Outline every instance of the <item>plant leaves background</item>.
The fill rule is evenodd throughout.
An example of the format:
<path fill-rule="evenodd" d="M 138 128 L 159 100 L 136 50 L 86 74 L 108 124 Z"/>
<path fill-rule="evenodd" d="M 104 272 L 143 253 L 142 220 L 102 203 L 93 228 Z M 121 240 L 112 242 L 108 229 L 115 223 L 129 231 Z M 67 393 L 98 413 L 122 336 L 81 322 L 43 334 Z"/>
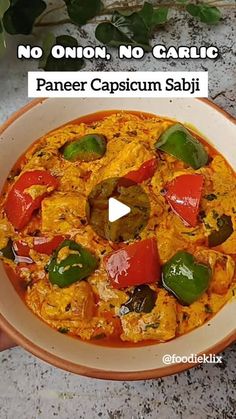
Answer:
<path fill-rule="evenodd" d="M 31 33 L 33 28 L 34 23 L 37 17 L 41 15 L 46 8 L 47 7 L 46 3 L 42 0 L 10 0 L 10 7 L 6 11 L 3 16 L 3 22 L 5 30 L 10 34 L 23 34 L 27 35 Z"/>
<path fill-rule="evenodd" d="M 155 32 L 167 23 L 169 18 L 169 7 L 161 5 L 154 7 L 151 3 L 147 2 L 141 3 L 139 7 L 133 11 L 129 10 L 116 10 L 116 7 L 110 9 L 110 14 L 104 18 L 106 20 L 94 27 L 96 39 L 103 44 L 112 47 L 117 47 L 122 44 L 136 46 L 140 46 L 147 52 L 151 51 L 151 41 Z M 64 21 L 70 26 L 75 25 L 79 30 L 76 38 L 69 35 L 66 30 L 60 36 L 51 34 L 53 32 L 42 31 L 43 35 L 43 46 L 45 50 L 44 55 L 39 64 L 40 68 L 50 71 L 52 68 L 57 69 L 61 68 L 62 71 L 79 70 L 84 66 L 84 60 L 63 59 L 60 63 L 51 56 L 50 51 L 53 42 L 57 42 L 59 38 L 66 46 L 74 46 L 78 45 L 78 39 L 82 33 L 80 28 L 99 16 L 106 14 L 102 0 L 62 0 L 65 6 L 65 15 L 66 19 Z M 48 3 L 43 0 L 0 0 L 0 55 L 6 47 L 5 36 L 5 32 L 14 35 L 21 34 L 26 35 L 30 35 L 36 26 L 40 23 L 38 19 L 43 20 L 42 14 L 46 9 Z M 200 21 L 211 25 L 216 24 L 221 20 L 221 13 L 218 8 L 210 4 L 193 0 L 175 0 L 175 4 L 180 4 L 181 8 L 185 10 L 186 16 L 190 15 L 194 18 Z M 54 13 L 51 13 L 51 17 L 53 21 Z M 173 24 L 174 20 L 172 16 L 171 23 Z M 96 41 L 94 38 L 93 42 L 95 45 Z M 117 2 L 117 7 L 121 4 Z"/>
<path fill-rule="evenodd" d="M 51 54 L 51 47 L 54 45 L 59 45 L 71 47 L 78 47 L 78 41 L 74 37 L 67 35 L 62 35 L 55 37 L 51 34 L 45 39 L 44 44 L 45 47 L 43 59 L 40 63 L 40 67 L 47 71 L 79 71 L 84 65 L 84 59 L 71 59 L 73 58 L 67 59 L 66 58 L 58 59 L 54 58 Z"/>

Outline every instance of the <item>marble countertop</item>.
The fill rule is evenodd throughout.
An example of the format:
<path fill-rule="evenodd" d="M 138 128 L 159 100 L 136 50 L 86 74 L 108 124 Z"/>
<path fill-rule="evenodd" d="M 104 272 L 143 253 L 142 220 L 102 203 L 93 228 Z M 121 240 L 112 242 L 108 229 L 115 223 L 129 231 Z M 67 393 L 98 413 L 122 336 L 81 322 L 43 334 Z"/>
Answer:
<path fill-rule="evenodd" d="M 200 419 L 221 418 L 228 419 L 235 418 L 236 402 L 236 345 L 233 345 L 223 353 L 223 363 L 216 365 L 203 365 L 180 374 L 162 379 L 136 382 L 116 382 L 85 378 L 59 370 L 39 360 L 19 347 L 0 353 L 0 419 L 8 419 L 22 418 L 27 419 L 75 418 L 91 419 L 95 418 L 110 419 L 145 419 L 149 418 L 174 419 Z M 159 30 L 152 44 L 160 43 L 168 45 L 217 45 L 222 55 L 216 62 L 206 60 L 192 61 L 166 61 L 158 62 L 148 54 L 142 62 L 142 71 L 165 70 L 209 70 L 209 96 L 218 104 L 232 114 L 236 115 L 235 102 L 235 21 L 231 11 L 224 14 L 224 21 L 217 27 L 208 27 L 186 20 L 184 15 L 180 16 L 174 26 L 169 22 L 168 31 Z M 4 60 L 0 61 L 0 124 L 13 112 L 28 101 L 27 94 L 27 71 L 37 69 L 34 61 L 16 62 L 16 43 L 15 39 L 9 41 L 10 47 Z M 128 61 L 120 62 L 115 58 L 105 66 L 103 62 L 89 62 L 85 70 L 140 70 L 140 62 Z M 80 42 L 84 45 L 94 45 L 93 35 L 89 28 Z M 79 36 L 72 27 L 68 32 Z M 32 37 L 31 42 L 36 42 Z"/>

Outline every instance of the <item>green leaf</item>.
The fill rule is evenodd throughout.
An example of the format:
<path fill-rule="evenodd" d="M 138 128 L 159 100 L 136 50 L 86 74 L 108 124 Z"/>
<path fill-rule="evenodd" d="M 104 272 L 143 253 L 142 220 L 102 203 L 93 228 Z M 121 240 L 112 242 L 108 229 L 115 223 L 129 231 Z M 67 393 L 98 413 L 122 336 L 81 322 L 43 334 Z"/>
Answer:
<path fill-rule="evenodd" d="M 158 25 L 165 24 L 167 21 L 168 13 L 169 9 L 166 7 L 159 7 L 158 9 L 154 9 L 152 19 L 152 27 L 154 28 Z"/>
<path fill-rule="evenodd" d="M 8 0 L 1 0 L 0 5 L 0 17 L 2 17 L 5 12 L 9 7 L 10 5 L 10 1 Z"/>
<path fill-rule="evenodd" d="M 143 19 L 143 21 L 147 28 L 149 28 L 152 21 L 153 13 L 153 6 L 149 3 L 145 2 L 142 9 L 138 12 L 139 16 Z"/>
<path fill-rule="evenodd" d="M 200 19 L 201 21 L 210 24 L 215 24 L 219 21 L 221 17 L 221 13 L 219 9 L 216 7 L 205 5 L 204 4 L 201 6 Z"/>
<path fill-rule="evenodd" d="M 68 13 L 69 16 L 72 21 L 80 26 L 84 25 L 85 24 L 91 19 L 99 14 L 103 6 L 101 0 L 63 0 L 66 4 L 67 9 Z"/>
<path fill-rule="evenodd" d="M 204 3 L 200 3 L 195 5 L 194 4 L 190 4 L 186 6 L 186 10 L 187 10 L 189 14 L 200 19 L 200 21 L 209 24 L 214 24 L 218 23 L 221 17 L 221 13 L 219 9 L 217 7 L 208 5 Z"/>
<path fill-rule="evenodd" d="M 6 48 L 5 36 L 4 35 L 3 28 L 1 20 L 0 21 L 0 58 L 3 55 Z"/>
<path fill-rule="evenodd" d="M 101 42 L 112 47 L 121 45 L 121 44 L 137 46 L 141 46 L 146 51 L 150 51 L 151 49 L 149 42 L 153 30 L 157 25 L 165 23 L 167 19 L 168 8 L 162 7 L 153 10 L 153 6 L 149 3 L 145 2 L 141 10 L 137 12 L 130 13 L 123 12 L 121 13 L 116 11 L 113 13 L 111 21 L 99 24 L 96 29 L 95 34 L 97 39 Z"/>
<path fill-rule="evenodd" d="M 133 42 L 110 22 L 105 22 L 98 25 L 95 31 L 95 35 L 98 40 L 102 43 L 109 46 L 114 47 L 118 46 L 122 44 L 129 44 Z"/>
<path fill-rule="evenodd" d="M 10 6 L 4 14 L 3 19 L 3 24 L 6 31 L 11 34 L 23 34 L 27 35 L 31 33 L 35 21 L 37 17 L 41 15 L 46 8 L 46 3 L 42 0 L 10 0 Z"/>
<path fill-rule="evenodd" d="M 147 27 L 139 13 L 133 13 L 129 16 L 124 16 L 120 13 L 116 12 L 113 15 L 112 22 L 115 27 L 126 36 L 133 42 L 137 44 L 149 45 L 149 31 Z"/>
<path fill-rule="evenodd" d="M 54 43 L 50 35 L 47 40 L 44 41 L 48 44 L 46 45 L 45 58 L 43 55 L 43 60 L 40 61 L 40 67 L 47 71 L 79 71 L 83 67 L 84 63 L 84 59 L 78 59 L 68 58 L 70 59 L 63 58 L 57 59 L 52 56 L 51 51 L 47 57 L 46 56 L 51 48 L 54 45 L 59 45 L 71 47 L 77 47 L 78 43 L 75 38 L 68 35 L 63 35 L 56 37 Z"/>
<path fill-rule="evenodd" d="M 1 0 L 0 7 L 0 58 L 2 57 L 6 49 L 5 31 L 4 30 L 2 20 L 3 15 L 8 8 L 9 8 L 10 4 L 9 0 Z"/>
<path fill-rule="evenodd" d="M 200 10 L 199 5 L 190 4 L 186 6 L 186 9 L 190 15 L 191 14 L 194 17 L 199 17 Z"/>
<path fill-rule="evenodd" d="M 139 16 L 142 17 L 143 20 L 145 24 L 149 31 L 149 32 L 153 29 L 158 25 L 166 23 L 168 14 L 168 8 L 166 7 L 159 7 L 155 9 L 153 7 L 150 3 L 145 2 L 142 9 L 138 12 Z"/>
<path fill-rule="evenodd" d="M 43 69 L 46 67 L 48 58 L 51 52 L 51 48 L 56 44 L 56 38 L 54 34 L 52 33 L 47 33 L 44 37 L 42 42 L 43 54 L 42 58 L 39 61 L 39 65 L 38 67 Z"/>
<path fill-rule="evenodd" d="M 144 21 L 142 17 L 136 12 L 128 16 L 122 14 L 118 12 L 114 12 L 112 18 L 111 22 L 103 23 L 99 24 L 96 29 L 95 34 L 96 38 L 101 42 L 109 46 L 118 46 L 122 44 L 140 46 L 148 51 L 150 50 L 149 41 L 149 30 Z"/>

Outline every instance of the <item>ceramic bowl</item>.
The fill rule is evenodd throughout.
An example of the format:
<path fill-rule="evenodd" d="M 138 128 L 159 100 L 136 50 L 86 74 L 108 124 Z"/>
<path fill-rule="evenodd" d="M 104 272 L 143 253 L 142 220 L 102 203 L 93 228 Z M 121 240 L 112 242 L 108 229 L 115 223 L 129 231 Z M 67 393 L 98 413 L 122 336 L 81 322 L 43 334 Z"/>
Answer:
<path fill-rule="evenodd" d="M 191 367 L 193 363 L 173 363 L 167 366 L 163 361 L 163 355 L 168 354 L 174 354 L 178 356 L 189 356 L 193 354 L 202 354 L 217 353 L 236 340 L 236 300 L 229 302 L 206 324 L 188 333 L 169 342 L 140 347 L 124 348 L 105 347 L 83 342 L 79 340 L 63 335 L 52 329 L 34 315 L 24 304 L 13 287 L 0 262 L 0 325 L 16 342 L 38 357 L 58 367 L 79 374 L 98 378 L 124 380 L 134 380 L 160 377 L 176 373 Z M 1 187 L 10 169 L 17 159 L 33 141 L 49 131 L 81 116 L 103 110 L 121 109 L 142 111 L 169 117 L 194 126 L 222 153 L 231 165 L 236 169 L 235 122 L 233 118 L 208 100 L 190 99 L 135 99 L 84 99 L 53 99 L 35 100 L 12 116 L 0 129 L 0 185 Z"/>

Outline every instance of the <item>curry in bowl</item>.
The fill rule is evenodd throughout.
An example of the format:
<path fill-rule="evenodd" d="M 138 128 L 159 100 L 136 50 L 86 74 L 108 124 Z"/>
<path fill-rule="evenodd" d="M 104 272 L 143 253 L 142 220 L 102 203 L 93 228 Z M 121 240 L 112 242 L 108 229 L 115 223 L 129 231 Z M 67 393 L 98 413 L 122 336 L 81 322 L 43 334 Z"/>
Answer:
<path fill-rule="evenodd" d="M 7 179 L 0 198 L 0 253 L 11 281 L 29 308 L 46 323 L 61 332 L 88 341 L 110 345 L 121 345 L 167 341 L 183 334 L 203 324 L 235 295 L 236 229 L 236 175 L 225 159 L 211 145 L 183 125 L 157 116 L 133 112 L 101 112 L 82 118 L 52 132 L 37 140 L 14 166 Z M 118 179 L 116 186 L 120 194 L 138 199 L 134 188 L 139 185 L 149 198 L 150 212 L 145 228 L 135 230 L 133 238 L 121 239 L 120 230 L 125 228 L 125 217 L 112 236 L 106 227 L 108 221 L 104 215 L 104 202 L 108 191 L 101 189 L 101 200 L 96 204 L 107 236 L 97 234 L 90 222 L 91 215 L 88 211 L 88 199 L 94 187 L 109 178 Z"/>

